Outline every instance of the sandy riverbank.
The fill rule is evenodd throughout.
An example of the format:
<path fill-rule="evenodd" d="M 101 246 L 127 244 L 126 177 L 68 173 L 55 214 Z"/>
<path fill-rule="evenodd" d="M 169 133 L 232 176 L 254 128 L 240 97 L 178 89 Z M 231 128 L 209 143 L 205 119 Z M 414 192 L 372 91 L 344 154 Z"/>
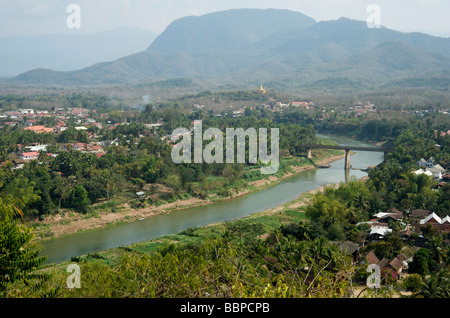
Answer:
<path fill-rule="evenodd" d="M 274 176 L 249 183 L 250 187 L 232 195 L 229 197 L 218 200 L 192 198 L 185 200 L 179 200 L 158 206 L 152 206 L 136 209 L 132 208 L 126 203 L 120 206 L 119 212 L 100 212 L 95 216 L 91 216 L 81 215 L 77 213 L 70 213 L 60 214 L 48 217 L 38 224 L 41 225 L 36 228 L 36 233 L 39 238 L 56 238 L 76 233 L 82 231 L 97 229 L 116 224 L 126 222 L 134 222 L 143 218 L 148 218 L 157 215 L 190 208 L 212 204 L 222 201 L 235 199 L 266 188 L 274 185 L 284 179 L 305 171 L 317 168 L 312 165 L 299 167 L 292 167 L 292 172 L 286 174 L 279 178 Z M 324 165 L 345 157 L 340 155 L 319 160 L 315 163 L 317 166 Z M 319 191 L 319 189 L 312 191 Z"/>

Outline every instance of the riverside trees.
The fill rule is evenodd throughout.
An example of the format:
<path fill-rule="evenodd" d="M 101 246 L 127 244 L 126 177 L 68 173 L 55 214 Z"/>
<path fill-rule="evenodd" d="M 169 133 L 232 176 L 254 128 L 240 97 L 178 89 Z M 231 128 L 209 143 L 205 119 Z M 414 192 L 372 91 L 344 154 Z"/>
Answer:
<path fill-rule="evenodd" d="M 180 193 L 205 198 L 208 192 L 213 193 L 230 194 L 231 186 L 241 187 L 247 178 L 254 178 L 253 173 L 245 173 L 248 169 L 263 166 L 253 163 L 234 164 L 230 167 L 223 163 L 209 165 L 205 163 L 197 165 L 187 164 L 176 165 L 171 159 L 171 146 L 162 137 L 172 132 L 168 128 L 183 127 L 190 127 L 194 114 L 187 115 L 184 109 L 171 108 L 158 111 L 152 110 L 152 118 L 163 118 L 168 120 L 160 129 L 158 135 L 145 127 L 138 116 L 129 116 L 135 120 L 127 124 L 115 126 L 111 129 L 106 128 L 96 131 L 100 137 L 96 141 L 102 141 L 106 139 L 117 140 L 120 145 L 106 146 L 104 155 L 98 157 L 92 153 L 86 153 L 71 149 L 65 142 L 85 142 L 89 140 L 86 131 L 78 131 L 71 127 L 58 135 L 36 133 L 15 128 L 4 127 L 0 129 L 0 156 L 5 163 L 0 169 L 0 191 L 14 195 L 24 202 L 23 210 L 25 217 L 43 217 L 48 214 L 55 213 L 64 208 L 77 210 L 84 213 L 89 212 L 92 205 L 103 199 L 109 200 L 119 195 L 124 195 L 129 198 L 149 185 L 163 185 L 170 188 L 164 195 L 164 199 L 175 200 Z M 236 127 L 249 128 L 276 128 L 280 130 L 280 153 L 292 155 L 298 152 L 302 143 L 314 142 L 315 132 L 311 126 L 303 127 L 298 124 L 278 124 L 267 118 L 261 118 L 252 115 L 241 118 L 217 117 L 210 114 L 204 117 L 203 125 L 205 129 L 212 127 L 218 127 L 223 130 Z M 10 157 L 18 154 L 18 143 L 27 146 L 34 142 L 40 143 L 42 141 L 48 142 L 48 149 L 52 150 L 54 156 L 47 156 L 44 151 L 37 160 L 25 164 L 24 169 L 13 169 Z M 149 114 L 147 108 L 143 113 L 143 118 Z"/>

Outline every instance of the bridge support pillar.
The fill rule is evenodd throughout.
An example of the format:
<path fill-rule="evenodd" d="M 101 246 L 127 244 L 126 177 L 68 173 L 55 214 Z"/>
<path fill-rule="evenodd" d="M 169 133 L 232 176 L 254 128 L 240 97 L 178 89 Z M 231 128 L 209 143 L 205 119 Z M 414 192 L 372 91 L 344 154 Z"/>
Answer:
<path fill-rule="evenodd" d="M 312 159 L 312 149 L 310 148 L 308 149 L 307 150 L 307 159 Z"/>
<path fill-rule="evenodd" d="M 349 170 L 350 168 L 350 151 L 351 150 L 347 149 L 345 151 L 345 164 L 344 168 L 345 170 Z"/>

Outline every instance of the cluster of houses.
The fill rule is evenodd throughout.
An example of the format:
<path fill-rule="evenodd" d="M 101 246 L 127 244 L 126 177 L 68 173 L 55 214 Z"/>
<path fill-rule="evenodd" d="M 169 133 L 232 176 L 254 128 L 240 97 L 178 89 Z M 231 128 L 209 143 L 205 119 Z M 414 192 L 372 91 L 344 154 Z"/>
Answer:
<path fill-rule="evenodd" d="M 361 222 L 368 224 L 370 227 L 368 238 L 368 242 L 375 242 L 382 241 L 392 230 L 389 225 L 390 222 L 399 222 L 403 230 L 400 233 L 402 240 L 414 249 L 425 248 L 428 240 L 422 234 L 422 227 L 429 225 L 433 227 L 440 233 L 450 233 L 450 216 L 446 216 L 442 218 L 432 211 L 417 209 L 409 211 L 405 215 L 398 209 L 393 207 L 384 212 L 380 212 L 367 222 Z M 353 261 L 360 264 L 374 265 L 378 265 L 384 275 L 391 273 L 398 278 L 402 276 L 402 272 L 408 269 L 408 264 L 412 259 L 401 253 L 390 259 L 383 258 L 379 259 L 375 253 L 371 251 L 364 255 L 360 255 L 361 247 L 364 245 L 365 239 L 361 239 L 358 243 L 347 241 L 342 242 L 334 241 L 330 242 L 337 245 L 341 248 L 340 249 L 353 257 Z M 450 244 L 449 240 L 445 240 L 445 243 Z"/>
<path fill-rule="evenodd" d="M 75 119 L 75 123 L 79 125 L 74 127 L 77 130 L 87 130 L 90 126 L 102 128 L 102 124 L 98 122 L 94 119 L 96 112 L 83 108 L 55 108 L 51 111 L 45 110 L 21 109 L 0 113 L 0 119 L 3 119 L 0 125 L 15 126 L 20 124 L 25 131 L 31 131 L 39 134 L 44 133 L 59 133 L 67 129 L 66 123 L 69 118 Z M 47 145 L 34 144 L 27 147 L 18 144 L 19 151 L 16 157 L 12 162 L 15 170 L 23 167 L 24 163 L 29 161 L 38 160 L 42 152 L 47 156 L 57 156 L 47 152 Z M 63 150 L 71 148 L 77 151 L 94 154 L 100 158 L 104 153 L 103 146 L 114 144 L 114 140 L 109 143 L 105 142 L 98 142 L 63 144 L 60 145 Z M 56 120 L 56 123 L 50 127 L 38 124 L 42 118 L 51 118 Z M 92 139 L 96 134 L 88 133 Z M 103 113 L 98 116 L 103 119 Z"/>
<path fill-rule="evenodd" d="M 407 257 L 405 254 L 401 253 L 395 256 L 391 259 L 383 258 L 380 260 L 372 250 L 362 256 L 360 252 L 361 248 L 361 245 L 350 241 L 340 242 L 334 241 L 329 242 L 338 246 L 345 253 L 352 256 L 353 262 L 362 265 L 378 265 L 383 276 L 387 276 L 389 273 L 396 278 L 401 278 L 403 271 L 407 270 L 408 264 L 412 259 Z"/>
<path fill-rule="evenodd" d="M 23 167 L 24 163 L 35 160 L 38 160 L 42 152 L 47 156 L 56 158 L 57 154 L 48 153 L 47 150 L 48 145 L 33 144 L 33 145 L 25 147 L 19 144 L 18 146 L 20 151 L 19 154 L 19 158 L 12 161 L 15 169 L 20 169 Z M 94 154 L 99 158 L 105 154 L 102 145 L 103 143 L 96 142 L 84 143 L 69 143 L 60 145 L 63 150 L 67 150 L 71 149 L 85 153 L 90 153 Z"/>
<path fill-rule="evenodd" d="M 374 104 L 369 101 L 366 102 L 356 101 L 353 106 L 348 107 L 348 109 L 343 111 L 343 113 L 349 114 L 354 116 L 356 117 L 369 113 L 376 112 L 377 108 L 375 104 Z"/>
<path fill-rule="evenodd" d="M 22 124 L 25 126 L 25 130 L 30 130 L 39 133 L 51 133 L 53 132 L 57 133 L 66 130 L 66 123 L 69 118 L 75 118 L 77 122 L 84 125 L 85 124 L 95 126 L 102 126 L 92 117 L 97 111 L 83 108 L 68 108 L 67 110 L 63 108 L 55 108 L 51 111 L 45 110 L 24 109 L 20 109 L 13 111 L 7 111 L 0 114 L 0 119 L 3 119 L 2 125 L 14 126 L 18 124 Z M 52 127 L 48 127 L 41 125 L 36 125 L 42 118 L 53 118 L 57 120 L 57 124 Z"/>
<path fill-rule="evenodd" d="M 401 112 L 403 113 L 407 113 L 412 114 L 419 118 L 421 118 L 428 114 L 428 113 L 435 112 L 435 110 L 423 109 L 418 110 L 412 109 L 414 110 L 406 109 L 402 109 Z M 439 108 L 438 113 L 446 115 L 450 115 L 450 110 L 448 109 L 440 109 Z"/>
<path fill-rule="evenodd" d="M 271 106 L 275 109 L 279 109 L 292 107 L 299 108 L 308 109 L 306 110 L 312 109 L 316 106 L 315 105 L 313 102 L 309 102 L 303 101 L 304 102 L 293 101 L 288 103 L 284 103 L 277 101 Z"/>
<path fill-rule="evenodd" d="M 308 110 L 315 109 L 318 107 L 311 101 L 290 101 L 288 102 L 274 101 L 261 106 L 273 112 L 282 112 L 286 108 L 298 108 Z M 354 105 L 343 111 L 343 113 L 351 114 L 355 116 L 359 116 L 368 113 L 377 111 L 376 105 L 368 101 L 367 102 L 363 102 L 358 101 Z M 233 111 L 233 117 L 241 117 L 244 113 L 245 107 L 241 107 L 241 109 Z M 204 107 L 204 105 L 194 104 L 194 109 L 200 109 Z M 233 106 L 229 104 L 228 108 L 233 108 Z M 262 87 L 257 91 L 262 91 L 263 89 Z M 321 108 L 325 112 L 325 108 Z"/>
<path fill-rule="evenodd" d="M 374 218 L 365 223 L 370 226 L 369 241 L 374 242 L 384 239 L 387 234 L 392 232 L 392 230 L 389 226 L 390 221 L 398 222 L 403 230 L 400 233 L 405 241 L 408 241 L 413 233 L 416 233 L 420 241 L 423 237 L 421 234 L 421 227 L 425 226 L 429 224 L 435 228 L 440 233 L 450 233 L 450 217 L 448 216 L 441 218 L 435 213 L 432 211 L 420 209 L 414 209 L 407 212 L 405 216 L 401 211 L 395 208 L 390 208 L 385 212 L 381 212 L 375 215 Z M 405 220 L 409 220 L 408 224 Z"/>
<path fill-rule="evenodd" d="M 435 179 L 439 180 L 443 180 L 444 174 L 445 176 L 446 169 L 444 168 L 440 165 L 435 163 L 435 158 L 431 157 L 427 160 L 426 161 L 423 157 L 417 162 L 418 170 L 414 171 L 415 175 L 424 174 L 432 177 Z"/>
<path fill-rule="evenodd" d="M 94 132 L 88 131 L 88 127 L 94 127 L 103 128 L 106 124 L 110 130 L 115 129 L 120 123 L 115 124 L 108 120 L 107 114 L 99 114 L 94 110 L 90 110 L 83 108 L 71 108 L 67 109 L 61 108 L 55 108 L 50 111 L 36 111 L 32 109 L 21 109 L 13 111 L 0 112 L 0 126 L 13 126 L 20 125 L 24 131 L 31 131 L 39 134 L 50 133 L 58 134 L 66 130 L 69 118 L 75 124 L 74 129 L 87 131 L 90 141 L 85 143 L 68 143 L 58 144 L 62 151 L 71 149 L 85 153 L 90 153 L 100 158 L 105 154 L 105 147 L 112 146 L 116 146 L 120 144 L 118 139 L 97 141 L 99 136 Z M 18 151 L 10 154 L 8 162 L 0 162 L 2 166 L 12 161 L 12 169 L 21 169 L 26 162 L 37 160 L 44 160 L 46 156 L 56 157 L 57 155 L 48 151 L 48 145 L 34 144 L 30 146 L 25 146 L 18 144 Z M 163 125 L 163 121 L 161 117 L 156 124 L 146 124 L 145 126 L 154 131 Z M 42 117 L 48 117 L 54 120 L 52 125 L 48 127 L 39 123 Z M 96 122 L 96 118 L 101 122 Z"/>
<path fill-rule="evenodd" d="M 67 150 L 71 148 L 76 151 L 79 151 L 85 153 L 92 153 L 96 155 L 96 156 L 100 158 L 101 156 L 105 154 L 103 149 L 100 143 L 96 142 L 86 143 L 77 142 L 79 143 L 70 143 L 63 145 L 62 146 L 63 149 Z"/>
<path fill-rule="evenodd" d="M 307 110 L 313 109 L 316 107 L 314 103 L 310 101 L 310 102 L 303 101 L 303 102 L 294 101 L 285 103 L 278 101 L 277 101 L 270 104 L 264 104 L 263 107 L 272 111 L 272 112 L 281 111 L 285 108 L 293 107 L 297 108 L 301 108 Z"/>
<path fill-rule="evenodd" d="M 18 109 L 20 110 L 9 111 L 3 112 L 5 113 L 0 114 L 0 118 L 8 118 L 14 120 L 26 118 L 39 118 L 51 116 L 51 115 L 48 110 L 43 110 L 25 109 Z"/>

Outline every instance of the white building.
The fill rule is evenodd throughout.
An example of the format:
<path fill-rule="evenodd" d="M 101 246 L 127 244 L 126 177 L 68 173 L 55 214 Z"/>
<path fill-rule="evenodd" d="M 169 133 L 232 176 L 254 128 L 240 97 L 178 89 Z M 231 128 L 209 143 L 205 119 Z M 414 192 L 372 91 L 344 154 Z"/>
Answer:
<path fill-rule="evenodd" d="M 387 228 L 389 227 L 379 226 L 373 226 L 370 231 L 369 236 L 369 237 L 372 241 L 376 241 L 384 239 L 384 237 L 388 234 L 392 232 L 392 229 Z"/>
<path fill-rule="evenodd" d="M 35 146 L 27 147 L 31 153 L 32 152 L 47 151 L 47 145 L 37 145 Z"/>
<path fill-rule="evenodd" d="M 413 172 L 417 175 L 421 174 L 425 174 L 429 176 L 433 176 L 433 173 L 429 171 L 421 169 L 419 169 Z"/>
<path fill-rule="evenodd" d="M 442 176 L 445 171 L 440 165 L 436 165 L 436 166 L 430 168 L 426 168 L 426 172 L 427 172 L 431 173 L 434 178 L 437 179 L 442 179 Z"/>
<path fill-rule="evenodd" d="M 434 163 L 435 161 L 433 157 L 431 157 L 427 160 L 426 160 L 423 158 L 420 159 L 417 163 L 418 167 L 430 168 L 434 166 Z"/>
<path fill-rule="evenodd" d="M 425 167 L 426 165 L 426 160 L 423 158 L 422 158 L 417 162 L 417 166 L 420 167 Z"/>
<path fill-rule="evenodd" d="M 427 160 L 426 160 L 422 158 L 417 162 L 417 166 L 421 169 L 419 169 L 413 172 L 417 175 L 425 173 L 424 174 L 431 176 L 436 179 L 442 179 L 442 177 L 445 171 L 446 171 L 443 167 L 438 164 L 434 165 L 435 161 L 433 157 L 431 157 Z"/>
<path fill-rule="evenodd" d="M 34 110 L 32 109 L 21 109 L 20 112 L 22 115 L 34 114 Z"/>
<path fill-rule="evenodd" d="M 425 167 L 430 168 L 434 166 L 434 161 L 435 161 L 433 157 L 431 157 L 427 160 L 426 165 L 427 166 Z"/>

